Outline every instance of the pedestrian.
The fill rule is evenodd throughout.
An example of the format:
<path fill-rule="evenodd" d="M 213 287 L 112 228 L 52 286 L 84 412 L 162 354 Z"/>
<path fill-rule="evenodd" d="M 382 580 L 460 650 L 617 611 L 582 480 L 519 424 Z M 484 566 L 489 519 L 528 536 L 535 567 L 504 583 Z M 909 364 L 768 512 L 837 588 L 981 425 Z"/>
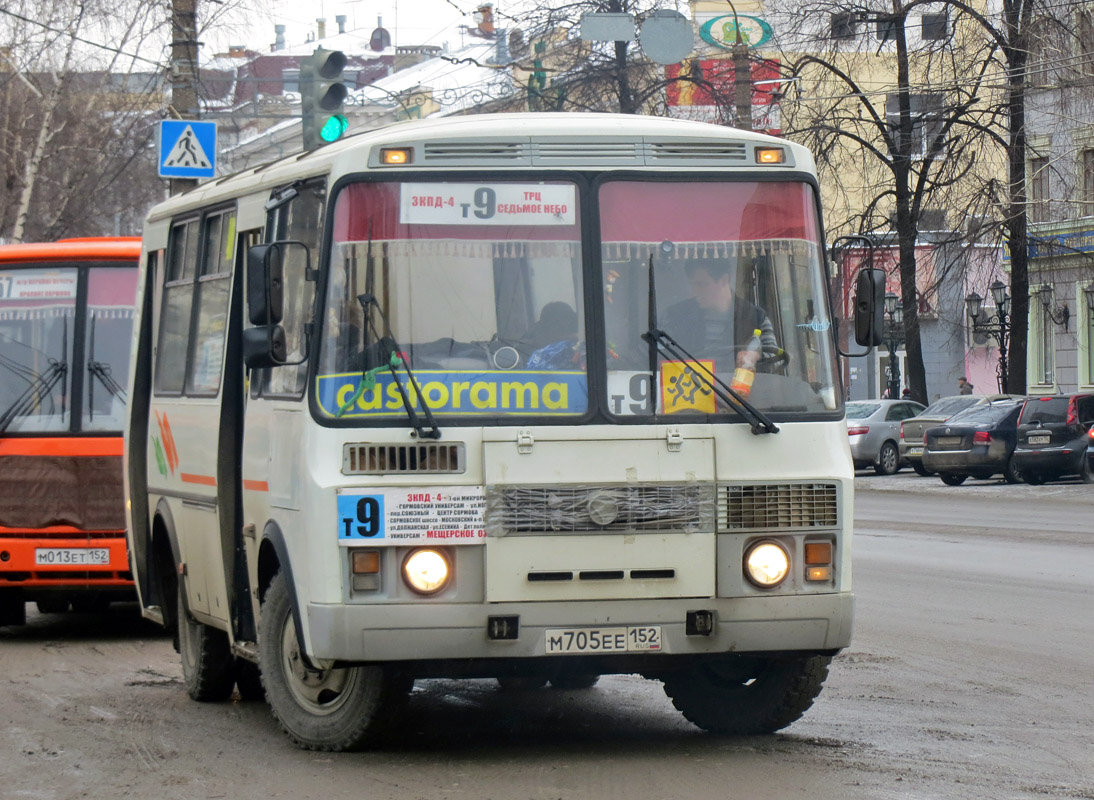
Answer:
<path fill-rule="evenodd" d="M 958 384 L 959 394 L 964 395 L 971 395 L 975 386 L 968 382 L 966 376 L 961 376 L 958 380 Z"/>
<path fill-rule="evenodd" d="M 909 387 L 905 387 L 902 392 L 902 399 L 907 400 L 911 398 L 912 393 Z"/>

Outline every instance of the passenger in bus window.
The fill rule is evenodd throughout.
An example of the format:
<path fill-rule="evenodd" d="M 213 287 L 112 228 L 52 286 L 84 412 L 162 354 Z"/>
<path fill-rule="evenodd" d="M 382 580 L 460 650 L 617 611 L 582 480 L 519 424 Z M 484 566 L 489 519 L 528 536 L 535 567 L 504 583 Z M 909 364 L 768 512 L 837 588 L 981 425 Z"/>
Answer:
<path fill-rule="evenodd" d="M 523 337 L 517 348 L 526 359 L 528 369 L 563 369 L 573 366 L 576 346 L 578 341 L 578 318 L 574 309 L 567 303 L 560 301 L 554 301 L 546 304 L 541 311 L 539 321 L 535 323 Z"/>
<path fill-rule="evenodd" d="M 760 331 L 761 346 L 770 350 L 777 348 L 778 344 L 772 323 L 766 311 L 740 296 L 734 290 L 734 270 L 728 263 L 720 261 L 693 260 L 684 266 L 692 297 L 673 305 L 667 310 L 663 324 L 663 329 L 697 359 L 716 357 L 730 349 L 735 350 L 734 365 L 754 369 L 760 354 L 746 349 L 756 330 Z M 728 369 L 729 365 L 716 363 L 717 370 Z"/>

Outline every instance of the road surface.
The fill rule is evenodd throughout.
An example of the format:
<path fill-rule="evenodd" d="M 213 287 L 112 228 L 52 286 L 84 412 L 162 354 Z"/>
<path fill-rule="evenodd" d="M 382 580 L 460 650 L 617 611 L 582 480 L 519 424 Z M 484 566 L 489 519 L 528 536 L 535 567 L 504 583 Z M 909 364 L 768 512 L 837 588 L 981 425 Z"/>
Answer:
<path fill-rule="evenodd" d="M 0 630 L 0 661 L 5 689 L 0 694 L 0 796 L 5 799 L 152 798 L 163 800 L 354 797 L 372 800 L 583 800 L 692 798 L 864 798 L 1094 798 L 1094 487 L 1012 487 L 978 483 L 937 491 L 933 483 L 904 473 L 887 479 L 858 478 L 855 580 L 857 616 L 853 645 L 835 660 L 825 691 L 804 718 L 776 736 L 735 739 L 704 735 L 679 716 L 656 683 L 632 676 L 605 677 L 594 690 L 501 693 L 492 681 L 422 681 L 416 687 L 406 719 L 382 750 L 355 754 L 315 754 L 291 747 L 261 703 L 198 704 L 187 700 L 171 641 L 129 607 L 117 606 L 105 616 L 30 614 L 28 627 Z"/>

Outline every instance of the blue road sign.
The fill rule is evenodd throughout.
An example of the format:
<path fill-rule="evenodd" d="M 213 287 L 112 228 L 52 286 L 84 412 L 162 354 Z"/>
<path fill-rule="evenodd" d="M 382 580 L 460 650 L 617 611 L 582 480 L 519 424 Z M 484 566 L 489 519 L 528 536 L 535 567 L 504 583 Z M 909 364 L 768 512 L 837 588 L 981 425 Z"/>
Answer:
<path fill-rule="evenodd" d="M 165 120 L 160 122 L 159 177 L 176 178 L 206 178 L 215 176 L 216 144 L 216 123 L 211 121 L 177 120 Z"/>

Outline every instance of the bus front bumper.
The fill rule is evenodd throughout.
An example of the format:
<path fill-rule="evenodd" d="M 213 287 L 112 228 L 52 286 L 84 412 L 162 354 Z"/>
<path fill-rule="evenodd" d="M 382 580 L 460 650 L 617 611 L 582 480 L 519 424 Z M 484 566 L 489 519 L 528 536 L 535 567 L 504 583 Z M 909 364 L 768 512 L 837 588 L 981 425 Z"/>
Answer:
<path fill-rule="evenodd" d="M 661 627 L 662 645 L 657 657 L 738 652 L 835 651 L 850 643 L 853 615 L 852 592 L 739 598 L 708 598 L 629 601 L 561 602 L 442 605 L 340 605 L 312 604 L 305 607 L 312 657 L 357 662 L 522 658 L 546 657 L 548 629 L 598 629 L 656 625 Z M 517 639 L 495 640 L 488 635 L 489 618 L 519 616 Z M 710 635 L 687 635 L 686 620 L 688 611 L 713 611 L 714 625 Z"/>

